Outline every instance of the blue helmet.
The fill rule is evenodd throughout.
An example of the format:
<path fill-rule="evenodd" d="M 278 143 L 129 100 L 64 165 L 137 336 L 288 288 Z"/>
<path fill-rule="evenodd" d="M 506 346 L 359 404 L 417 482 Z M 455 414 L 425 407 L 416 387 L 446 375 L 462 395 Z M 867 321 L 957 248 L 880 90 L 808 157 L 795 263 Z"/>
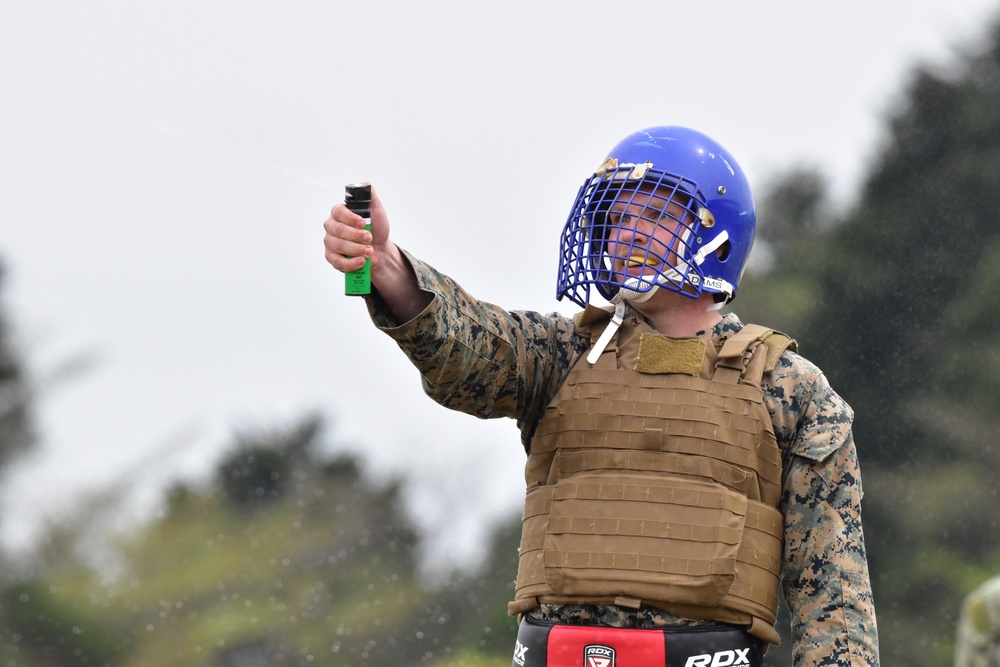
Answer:
<path fill-rule="evenodd" d="M 590 300 L 591 285 L 608 301 L 620 295 L 638 301 L 659 287 L 696 298 L 705 292 L 712 293 L 720 307 L 734 298 L 754 240 L 756 219 L 752 193 L 742 170 L 728 151 L 706 135 L 684 127 L 652 127 L 631 134 L 615 146 L 599 169 L 582 184 L 561 235 L 556 298 L 567 298 L 584 308 Z M 628 218 L 636 217 L 658 227 L 659 242 L 651 236 L 637 235 L 627 242 L 619 241 Z M 643 267 L 637 277 L 616 267 L 616 262 Z M 626 208 L 631 215 L 620 215 Z"/>

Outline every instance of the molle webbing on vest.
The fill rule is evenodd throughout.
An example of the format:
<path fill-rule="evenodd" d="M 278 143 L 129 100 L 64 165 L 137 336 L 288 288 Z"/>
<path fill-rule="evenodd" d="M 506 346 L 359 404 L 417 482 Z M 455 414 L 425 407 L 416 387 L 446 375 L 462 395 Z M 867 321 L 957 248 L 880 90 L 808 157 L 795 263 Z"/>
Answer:
<path fill-rule="evenodd" d="M 756 474 L 763 495 L 755 498 L 776 506 L 780 492 L 780 453 L 776 447 L 760 447 L 770 429 L 770 421 L 765 427 L 749 407 L 763 398 L 760 388 L 740 384 L 720 385 L 709 380 L 681 375 L 645 375 L 623 370 L 582 369 L 576 378 L 572 375 L 560 392 L 559 411 L 550 411 L 537 427 L 531 446 L 532 455 L 543 456 L 558 449 L 592 449 L 596 448 L 665 451 L 701 456 L 747 468 L 746 474 Z"/>
<path fill-rule="evenodd" d="M 528 484 L 514 612 L 530 610 L 538 601 L 558 603 L 611 602 L 618 598 L 653 605 L 684 616 L 753 624 L 759 637 L 776 643 L 774 629 L 782 548 L 783 517 L 777 509 L 780 499 L 781 459 L 761 391 L 761 379 L 789 344 L 785 336 L 760 344 L 773 333 L 762 327 L 746 327 L 718 350 L 707 344 L 697 375 L 676 371 L 699 365 L 690 359 L 691 345 L 675 345 L 645 325 L 630 319 L 594 365 L 582 361 L 573 368 L 536 429 L 526 470 Z M 681 349 L 684 359 L 656 359 L 656 351 L 667 354 Z M 653 353 L 638 364 L 639 350 Z M 771 342 L 781 349 L 770 355 Z"/>

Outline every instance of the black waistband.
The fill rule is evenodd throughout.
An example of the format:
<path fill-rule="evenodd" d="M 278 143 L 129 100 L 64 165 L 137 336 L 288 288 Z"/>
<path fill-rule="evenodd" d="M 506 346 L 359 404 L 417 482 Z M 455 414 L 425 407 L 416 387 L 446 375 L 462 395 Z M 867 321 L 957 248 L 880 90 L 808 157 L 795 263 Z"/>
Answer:
<path fill-rule="evenodd" d="M 658 628 L 654 629 L 626 629 L 578 625 L 567 625 L 538 621 L 525 617 L 520 624 L 511 667 L 625 667 L 629 665 L 672 667 L 762 667 L 763 642 L 748 634 L 746 627 L 728 625 Z"/>

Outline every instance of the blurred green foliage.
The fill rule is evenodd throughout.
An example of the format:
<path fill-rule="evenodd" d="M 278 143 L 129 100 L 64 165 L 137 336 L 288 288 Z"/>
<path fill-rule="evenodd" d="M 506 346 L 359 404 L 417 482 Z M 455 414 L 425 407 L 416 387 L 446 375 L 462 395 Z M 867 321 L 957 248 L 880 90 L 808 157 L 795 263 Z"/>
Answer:
<path fill-rule="evenodd" d="M 309 417 L 287 429 L 239 435 L 208 489 L 179 485 L 170 490 L 164 515 L 114 542 L 113 558 L 88 566 L 71 556 L 5 586 L 0 655 L 11 665 L 112 665 L 125 667 L 341 664 L 483 664 L 492 653 L 506 655 L 513 640 L 513 621 L 505 616 L 505 603 L 512 592 L 513 560 L 493 553 L 484 574 L 460 572 L 436 588 L 422 585 L 417 560 L 418 534 L 402 504 L 399 481 L 376 483 L 367 478 L 353 457 L 321 455 L 321 423 Z"/>

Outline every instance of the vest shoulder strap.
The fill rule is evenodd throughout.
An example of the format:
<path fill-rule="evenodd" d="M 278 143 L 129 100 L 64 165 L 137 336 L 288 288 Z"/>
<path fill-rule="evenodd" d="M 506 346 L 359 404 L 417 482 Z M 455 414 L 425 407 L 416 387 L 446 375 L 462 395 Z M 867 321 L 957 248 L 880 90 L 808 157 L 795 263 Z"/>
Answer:
<path fill-rule="evenodd" d="M 787 350 L 797 351 L 797 342 L 785 334 L 763 326 L 754 324 L 749 324 L 725 341 L 718 355 L 721 365 L 731 365 L 740 361 L 748 351 L 753 349 L 762 342 L 767 348 L 767 355 L 763 370 L 767 373 L 773 370 L 779 357 Z"/>
<path fill-rule="evenodd" d="M 762 341 L 767 347 L 768 351 L 768 355 L 765 367 L 765 372 L 769 372 L 773 370 L 779 357 L 787 350 L 797 353 L 797 342 L 785 334 L 779 332 L 774 331 Z"/>

